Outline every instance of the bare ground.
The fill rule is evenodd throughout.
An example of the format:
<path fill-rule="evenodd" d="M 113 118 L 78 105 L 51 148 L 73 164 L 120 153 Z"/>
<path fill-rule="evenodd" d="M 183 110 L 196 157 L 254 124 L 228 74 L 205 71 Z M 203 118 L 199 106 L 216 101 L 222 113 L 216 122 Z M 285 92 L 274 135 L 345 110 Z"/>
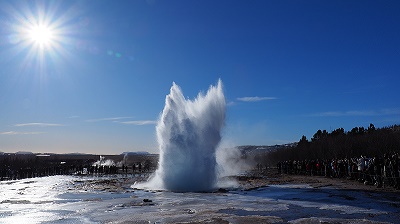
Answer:
<path fill-rule="evenodd" d="M 260 172 L 252 171 L 242 175 L 234 176 L 227 178 L 236 180 L 239 184 L 239 188 L 246 190 L 250 190 L 271 185 L 294 184 L 307 184 L 314 188 L 328 187 L 336 189 L 369 191 L 376 192 L 387 192 L 400 193 L 400 191 L 390 186 L 379 188 L 373 185 L 366 185 L 358 181 L 344 178 L 332 178 L 321 176 L 298 175 L 278 174 L 275 169 L 271 169 L 266 172 Z M 113 177 L 105 179 L 81 180 L 74 181 L 72 188 L 80 190 L 96 190 L 114 192 L 128 191 L 132 190 L 131 186 L 137 181 L 139 182 L 146 181 L 147 175 L 144 177 L 134 177 L 136 178 L 128 177 Z M 223 188 L 219 190 L 225 191 Z"/>
<path fill-rule="evenodd" d="M 235 177 L 239 182 L 241 187 L 248 190 L 270 185 L 293 184 L 307 184 L 314 188 L 329 187 L 337 189 L 356 190 L 370 191 L 381 192 L 396 192 L 400 193 L 400 191 L 392 187 L 388 186 L 380 188 L 373 185 L 366 185 L 358 181 L 345 178 L 333 178 L 322 176 L 298 175 L 280 174 L 276 172 L 277 171 L 272 169 L 267 172 L 250 172 L 246 175 L 237 176 Z"/>
<path fill-rule="evenodd" d="M 245 190 L 250 190 L 271 185 L 294 184 L 307 184 L 314 188 L 331 187 L 329 188 L 373 192 L 393 192 L 382 194 L 393 196 L 393 193 L 398 193 L 400 192 L 392 188 L 378 188 L 374 186 L 364 184 L 354 180 L 331 178 L 320 176 L 289 175 L 285 174 L 278 174 L 275 169 L 268 172 L 249 172 L 243 175 L 234 176 L 229 178 L 237 180 L 240 189 Z M 271 216 L 249 215 L 243 216 L 232 214 L 224 214 L 217 211 L 209 210 L 203 212 L 199 212 L 194 210 L 189 209 L 176 212 L 170 216 L 165 216 L 165 223 L 200 224 L 251 223 L 285 223 L 284 218 L 276 216 Z M 89 190 L 96 190 L 112 192 L 133 191 L 131 186 L 137 178 L 116 176 L 111 178 L 87 180 L 78 180 L 72 183 L 73 188 L 84 191 Z M 325 218 L 312 217 L 310 218 L 302 218 L 291 221 L 289 223 L 376 223 L 386 223 L 388 222 L 371 221 L 367 219 Z M 104 223 L 121 223 L 125 224 L 132 223 L 151 223 L 146 217 L 136 216 L 133 212 L 132 214 L 117 218 L 113 217 Z M 140 198 L 132 197 L 132 202 L 127 204 L 123 204 L 124 207 L 149 206 L 155 205 L 151 200 Z M 223 193 L 229 190 L 221 188 L 219 193 Z M 189 215 L 182 215 L 181 213 L 188 213 Z M 350 196 L 348 200 L 353 200 Z M 140 180 L 138 181 L 144 181 L 144 178 Z"/>

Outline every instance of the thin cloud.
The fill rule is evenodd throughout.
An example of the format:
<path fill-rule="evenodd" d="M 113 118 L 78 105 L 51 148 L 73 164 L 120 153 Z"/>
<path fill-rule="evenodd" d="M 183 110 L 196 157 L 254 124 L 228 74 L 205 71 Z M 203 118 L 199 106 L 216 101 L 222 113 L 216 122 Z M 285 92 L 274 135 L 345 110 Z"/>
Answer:
<path fill-rule="evenodd" d="M 85 121 L 87 122 L 93 122 L 108 121 L 117 121 L 119 120 L 133 118 L 131 117 L 112 117 L 108 118 L 104 118 L 96 119 L 91 119 Z"/>
<path fill-rule="evenodd" d="M 243 97 L 237 98 L 238 101 L 247 102 L 256 102 L 268 100 L 274 100 L 278 98 L 274 97 L 260 97 L 256 96 L 254 97 Z"/>
<path fill-rule="evenodd" d="M 336 111 L 324 112 L 312 114 L 309 116 L 322 117 L 330 117 L 349 116 L 381 116 L 396 115 L 400 115 L 400 109 L 384 109 L 380 110 L 362 110 L 356 111 L 358 110 L 348 111 Z"/>
<path fill-rule="evenodd" d="M 9 131 L 7 132 L 0 132 L 0 135 L 32 135 L 43 134 L 46 132 L 21 132 Z"/>
<path fill-rule="evenodd" d="M 225 105 L 229 106 L 233 106 L 236 105 L 236 102 L 232 101 L 230 101 Z"/>
<path fill-rule="evenodd" d="M 22 123 L 20 124 L 16 124 L 13 126 L 18 127 L 34 126 L 39 127 L 50 127 L 61 126 L 65 126 L 61 124 L 51 123 Z"/>
<path fill-rule="evenodd" d="M 130 125 L 150 125 L 155 124 L 158 122 L 154 120 L 137 120 L 135 121 L 130 121 L 116 122 L 118 123 Z"/>

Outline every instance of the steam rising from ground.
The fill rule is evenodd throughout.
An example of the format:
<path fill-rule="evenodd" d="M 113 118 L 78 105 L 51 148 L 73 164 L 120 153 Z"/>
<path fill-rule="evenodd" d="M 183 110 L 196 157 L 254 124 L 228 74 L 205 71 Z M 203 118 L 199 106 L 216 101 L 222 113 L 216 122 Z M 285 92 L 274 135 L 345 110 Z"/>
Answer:
<path fill-rule="evenodd" d="M 242 152 L 239 148 L 229 145 L 226 144 L 228 143 L 221 143 L 221 145 L 218 149 L 216 153 L 216 157 L 218 166 L 218 176 L 220 177 L 233 176 L 240 174 L 249 170 L 253 168 L 255 164 L 254 163 L 253 161 L 247 158 L 243 158 L 243 156 Z"/>
<path fill-rule="evenodd" d="M 100 155 L 100 159 L 92 164 L 92 166 L 114 166 L 116 165 L 114 161 L 109 159 L 106 160 L 105 157 L 101 156 Z"/>
<path fill-rule="evenodd" d="M 224 126 L 225 118 L 226 104 L 221 80 L 219 80 L 217 86 L 211 86 L 205 95 L 201 93 L 193 100 L 185 99 L 179 86 L 174 83 L 170 89 L 170 93 L 166 98 L 165 106 L 156 128 L 158 142 L 160 150 L 160 159 L 158 168 L 151 180 L 142 187 L 146 187 L 154 189 L 163 189 L 180 192 L 193 191 L 209 191 L 216 188 L 217 178 L 217 170 L 216 151 L 221 139 L 221 130 Z"/>

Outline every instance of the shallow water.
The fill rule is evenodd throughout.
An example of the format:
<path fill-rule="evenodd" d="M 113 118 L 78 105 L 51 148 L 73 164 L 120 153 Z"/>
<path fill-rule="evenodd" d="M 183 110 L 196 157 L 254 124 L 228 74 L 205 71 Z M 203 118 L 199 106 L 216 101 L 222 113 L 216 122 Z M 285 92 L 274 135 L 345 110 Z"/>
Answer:
<path fill-rule="evenodd" d="M 89 177 L 54 176 L 47 177 L 0 182 L 0 223 L 174 223 L 178 222 L 223 223 L 227 221 L 231 223 L 322 223 L 365 223 L 382 222 L 397 223 L 400 218 L 400 198 L 399 194 L 339 190 L 327 188 L 316 189 L 306 185 L 274 185 L 249 191 L 245 191 L 238 189 L 223 193 L 190 193 L 156 192 L 130 189 L 128 184 L 114 189 L 91 187 L 87 188 L 85 183 L 97 182 L 101 184 L 110 177 Z"/>

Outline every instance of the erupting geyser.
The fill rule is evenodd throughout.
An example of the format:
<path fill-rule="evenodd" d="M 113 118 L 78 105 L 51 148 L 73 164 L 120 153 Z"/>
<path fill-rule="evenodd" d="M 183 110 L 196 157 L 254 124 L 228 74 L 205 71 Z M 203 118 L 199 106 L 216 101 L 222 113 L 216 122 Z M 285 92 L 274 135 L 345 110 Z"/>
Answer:
<path fill-rule="evenodd" d="M 170 90 L 170 94 L 166 96 L 165 106 L 156 128 L 160 154 L 159 166 L 153 178 L 146 185 L 151 188 L 157 188 L 180 192 L 193 191 L 209 191 L 215 189 L 217 179 L 216 168 L 217 164 L 216 159 L 216 150 L 221 138 L 220 133 L 225 121 L 225 116 L 226 104 L 222 86 L 222 81 L 219 80 L 217 86 L 211 86 L 205 95 L 201 93 L 193 100 L 185 99 L 180 88 L 174 82 Z"/>

